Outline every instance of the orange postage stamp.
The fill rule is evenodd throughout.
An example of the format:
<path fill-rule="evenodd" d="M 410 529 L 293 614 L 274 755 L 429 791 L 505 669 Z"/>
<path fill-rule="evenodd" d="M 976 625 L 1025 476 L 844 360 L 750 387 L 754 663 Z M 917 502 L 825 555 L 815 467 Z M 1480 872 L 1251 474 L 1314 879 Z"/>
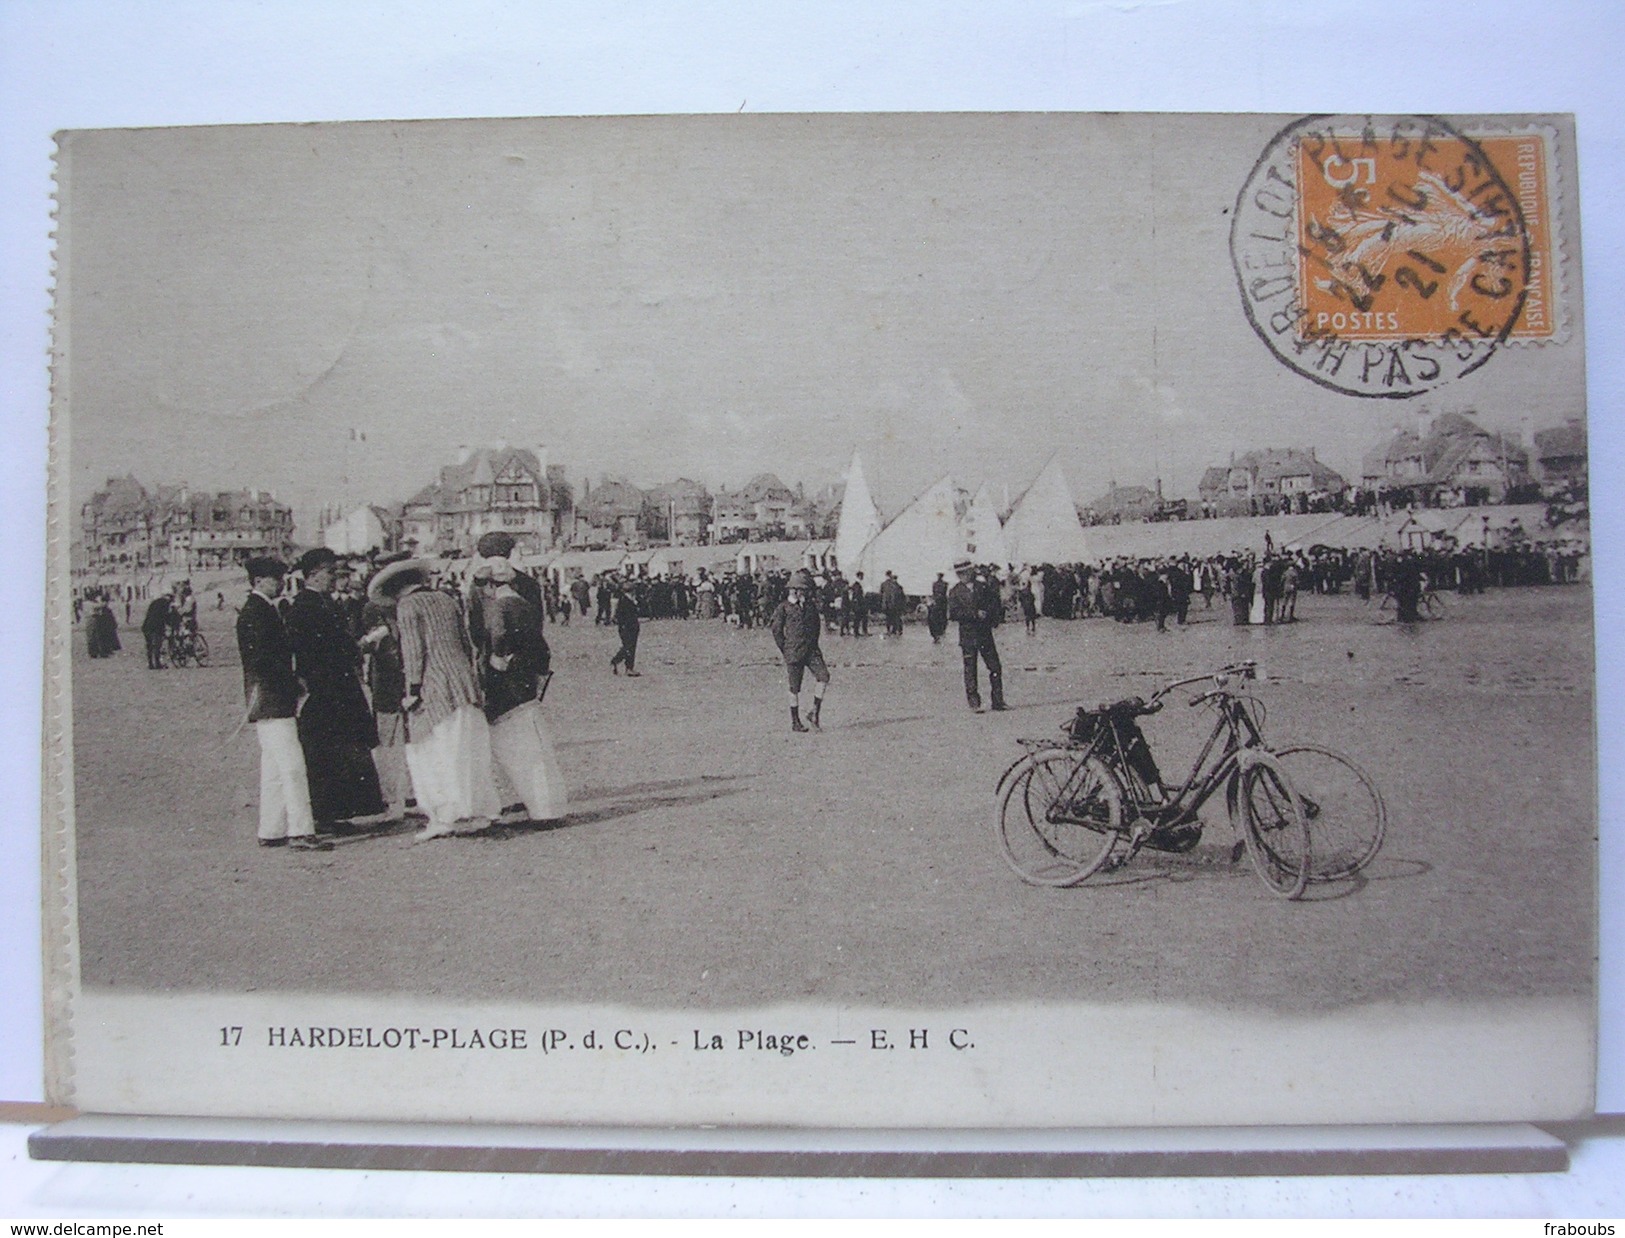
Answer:
<path fill-rule="evenodd" d="M 1354 395 L 1394 398 L 1417 396 L 1478 369 L 1505 343 L 1546 341 L 1560 335 L 1559 249 L 1550 201 L 1554 132 L 1540 127 L 1466 131 L 1433 117 L 1307 117 L 1278 132 L 1243 187 L 1233 219 L 1232 252 L 1245 310 L 1255 330 L 1283 363 L 1320 385 Z"/>
<path fill-rule="evenodd" d="M 1334 331 L 1350 339 L 1402 339 L 1442 335 L 1453 330 L 1485 337 L 1499 335 L 1510 324 L 1509 339 L 1549 338 L 1555 329 L 1550 309 L 1550 242 L 1546 139 L 1542 133 L 1469 137 L 1396 130 L 1383 134 L 1308 135 L 1298 144 L 1300 281 L 1309 332 Z"/>

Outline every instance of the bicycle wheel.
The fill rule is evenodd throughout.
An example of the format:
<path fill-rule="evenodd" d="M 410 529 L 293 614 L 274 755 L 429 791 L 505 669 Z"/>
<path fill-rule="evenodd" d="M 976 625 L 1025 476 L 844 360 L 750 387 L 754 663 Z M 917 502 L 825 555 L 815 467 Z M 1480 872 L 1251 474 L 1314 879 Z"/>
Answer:
<path fill-rule="evenodd" d="M 210 654 L 208 642 L 200 631 L 194 638 L 193 647 L 193 655 L 197 665 L 202 668 L 207 666 Z"/>
<path fill-rule="evenodd" d="M 1346 755 L 1319 745 L 1295 745 L 1272 753 L 1291 779 L 1310 830 L 1313 861 L 1311 881 L 1323 882 L 1353 876 L 1373 861 L 1384 841 L 1387 822 L 1386 806 L 1374 781 Z"/>
<path fill-rule="evenodd" d="M 1064 887 L 1080 883 L 1105 865 L 1122 834 L 1125 816 L 1124 794 L 1116 777 L 1097 757 L 1079 761 L 1076 754 L 1058 750 L 1038 754 L 1008 785 L 1000 803 L 998 824 L 1001 853 L 1014 872 L 1030 885 Z"/>
<path fill-rule="evenodd" d="M 1290 900 L 1302 896 L 1312 874 L 1309 830 L 1302 806 L 1288 774 L 1270 754 L 1256 754 L 1241 774 L 1241 825 L 1249 854 L 1260 877 L 1271 891 Z"/>
<path fill-rule="evenodd" d="M 191 654 L 184 641 L 178 638 L 170 641 L 169 646 L 170 661 L 173 666 L 178 668 L 186 665 Z"/>

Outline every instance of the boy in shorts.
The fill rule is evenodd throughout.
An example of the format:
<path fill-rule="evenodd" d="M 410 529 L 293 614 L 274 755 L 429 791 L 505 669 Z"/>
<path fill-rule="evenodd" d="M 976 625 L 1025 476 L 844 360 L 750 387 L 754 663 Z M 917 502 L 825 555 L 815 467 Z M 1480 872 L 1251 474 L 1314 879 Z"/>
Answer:
<path fill-rule="evenodd" d="M 800 720 L 799 697 L 805 672 L 811 671 L 814 679 L 813 702 L 808 717 L 812 730 L 820 729 L 821 704 L 831 677 L 818 646 L 822 622 L 811 577 L 805 570 L 799 570 L 790 577 L 788 595 L 776 608 L 769 621 L 769 630 L 783 657 L 788 675 L 791 723 L 793 732 L 806 732 L 809 728 Z"/>

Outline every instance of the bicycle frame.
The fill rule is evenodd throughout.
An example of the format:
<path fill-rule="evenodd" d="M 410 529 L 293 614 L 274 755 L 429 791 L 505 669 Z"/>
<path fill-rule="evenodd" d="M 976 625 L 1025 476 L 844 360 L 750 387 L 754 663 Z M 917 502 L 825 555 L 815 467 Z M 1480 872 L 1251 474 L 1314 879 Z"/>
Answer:
<path fill-rule="evenodd" d="M 1237 775 L 1244 751 L 1263 746 L 1260 730 L 1240 698 L 1222 689 L 1213 694 L 1219 712 L 1202 748 L 1185 780 L 1164 803 L 1153 800 L 1148 788 L 1126 759 L 1126 751 L 1116 718 L 1109 721 L 1116 752 L 1110 761 L 1138 811 L 1155 818 L 1159 829 L 1191 823 L 1208 800 Z"/>
<path fill-rule="evenodd" d="M 1035 754 L 1049 748 L 1063 748 L 1077 752 L 1078 771 L 1092 755 L 1104 761 L 1119 779 L 1135 813 L 1155 819 L 1158 830 L 1191 823 L 1209 799 L 1239 774 L 1244 752 L 1264 747 L 1262 733 L 1240 697 L 1221 685 L 1198 697 L 1194 704 L 1210 698 L 1219 706 L 1214 725 L 1183 783 L 1166 801 L 1155 799 L 1128 759 L 1129 742 L 1123 737 L 1124 722 L 1139 717 L 1139 712 L 1127 717 L 1109 709 L 1101 714 L 1094 733 L 1087 742 L 1021 740 L 1028 753 L 1008 766 L 999 779 L 996 790 L 1001 793 L 1008 781 Z M 1216 679 L 1210 674 L 1177 681 L 1160 689 L 1152 699 L 1154 706 L 1179 687 Z M 1249 676 L 1252 670 L 1250 663 L 1218 673 L 1220 677 L 1236 671 Z M 1079 775 L 1074 771 L 1067 784 Z M 1222 736 L 1224 743 L 1215 753 Z"/>

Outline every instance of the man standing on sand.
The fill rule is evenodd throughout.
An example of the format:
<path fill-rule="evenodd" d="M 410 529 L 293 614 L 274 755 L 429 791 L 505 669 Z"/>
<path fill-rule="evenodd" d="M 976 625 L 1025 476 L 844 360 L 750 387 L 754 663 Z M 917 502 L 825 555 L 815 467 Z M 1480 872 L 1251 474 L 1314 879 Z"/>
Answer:
<path fill-rule="evenodd" d="M 790 578 L 788 596 L 776 608 L 769 621 L 769 630 L 784 659 L 788 677 L 791 724 L 793 732 L 806 732 L 809 728 L 800 719 L 799 696 L 805 672 L 810 670 L 814 679 L 814 696 L 808 719 L 813 730 L 820 729 L 821 704 L 831 677 L 818 646 L 822 624 L 813 583 L 805 569 L 796 571 Z"/>
<path fill-rule="evenodd" d="M 993 636 L 993 629 L 999 618 L 999 604 L 995 586 L 976 578 L 974 563 L 966 558 L 953 564 L 959 582 L 949 592 L 949 617 L 958 624 L 965 690 L 968 704 L 978 714 L 982 709 L 979 687 L 978 657 L 987 664 L 992 709 L 999 712 L 1007 709 L 1003 693 L 1002 667 Z"/>
<path fill-rule="evenodd" d="M 640 628 L 638 608 L 631 589 L 630 582 L 622 580 L 616 583 L 614 599 L 614 621 L 622 646 L 611 659 L 612 673 L 619 674 L 619 666 L 625 664 L 627 677 L 638 677 L 641 673 L 636 671 L 635 664 Z"/>
<path fill-rule="evenodd" d="M 906 605 L 906 594 L 892 571 L 888 570 L 879 590 L 882 608 L 885 618 L 886 635 L 900 636 L 903 632 L 903 616 Z"/>
<path fill-rule="evenodd" d="M 939 572 L 931 586 L 931 600 L 928 607 L 927 615 L 928 629 L 934 644 L 939 643 L 946 630 L 948 619 L 948 600 L 949 588 L 943 573 Z"/>
<path fill-rule="evenodd" d="M 149 603 L 141 627 L 145 643 L 148 669 L 163 669 L 162 652 L 170 622 L 171 602 L 169 594 L 160 594 Z M 129 607 L 126 603 L 127 622 Z M 280 589 L 280 576 L 276 582 Z"/>
<path fill-rule="evenodd" d="M 258 839 L 261 847 L 286 846 L 294 850 L 328 851 L 333 845 L 315 834 L 305 763 L 295 721 L 300 690 L 281 614 L 273 599 L 280 593 L 286 567 L 276 559 L 256 556 L 246 563 L 251 590 L 239 614 L 236 627 L 247 708 L 245 723 L 254 723 L 261 750 L 261 770 Z"/>
<path fill-rule="evenodd" d="M 856 573 L 849 589 L 849 609 L 851 613 L 851 631 L 853 636 L 868 636 L 868 607 L 862 571 Z"/>

